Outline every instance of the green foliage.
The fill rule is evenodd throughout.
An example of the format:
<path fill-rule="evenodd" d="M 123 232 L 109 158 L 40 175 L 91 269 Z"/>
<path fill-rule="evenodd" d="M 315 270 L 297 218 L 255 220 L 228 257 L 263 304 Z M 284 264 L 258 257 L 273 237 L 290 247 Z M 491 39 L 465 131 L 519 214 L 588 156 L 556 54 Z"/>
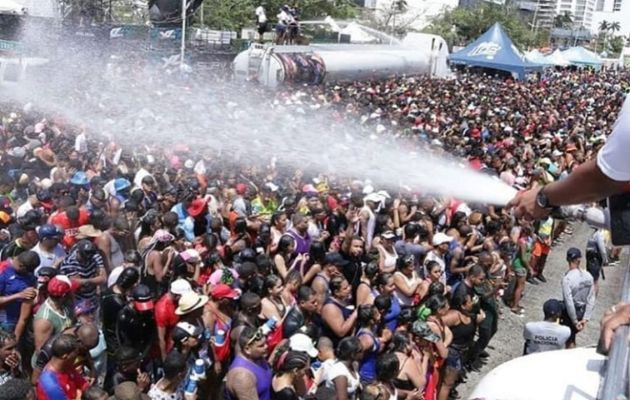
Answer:
<path fill-rule="evenodd" d="M 566 10 L 563 14 L 557 15 L 555 16 L 554 21 L 554 27 L 556 28 L 567 29 L 571 29 L 573 26 L 573 20 L 571 14 L 567 11 Z"/>
<path fill-rule="evenodd" d="M 615 56 L 619 55 L 622 51 L 624 47 L 625 43 L 625 38 L 622 36 L 616 36 L 612 38 L 611 38 L 608 44 L 610 49 L 611 55 L 609 56 Z"/>
<path fill-rule="evenodd" d="M 599 25 L 599 32 L 595 42 L 595 46 L 596 50 L 606 51 L 609 57 L 615 57 L 619 55 L 623 49 L 626 39 L 625 37 L 616 35 L 614 34 L 621 29 L 619 21 L 610 23 L 604 20 Z"/>
<path fill-rule="evenodd" d="M 520 16 L 515 9 L 490 3 L 486 3 L 474 8 L 457 8 L 446 11 L 436 17 L 424 32 L 441 35 L 451 47 L 455 45 L 464 46 L 481 35 L 496 22 L 500 22 L 517 47 L 525 49 L 531 46 L 539 46 L 548 42 L 548 32 L 542 32 L 534 33 Z"/>
<path fill-rule="evenodd" d="M 253 27 L 255 23 L 255 8 L 262 4 L 265 8 L 267 18 L 271 23 L 275 23 L 280 7 L 285 4 L 296 5 L 300 11 L 301 20 L 322 19 L 329 15 L 335 18 L 353 18 L 356 14 L 356 7 L 352 1 L 348 0 L 298 0 L 294 1 L 282 0 L 205 0 L 202 6 L 204 10 L 204 24 L 213 29 L 226 29 L 239 31 L 242 27 Z M 201 23 L 201 14 L 198 10 L 196 18 L 196 23 Z"/>
<path fill-rule="evenodd" d="M 610 29 L 613 33 L 617 32 L 621 30 L 620 22 L 617 21 L 610 24 Z"/>

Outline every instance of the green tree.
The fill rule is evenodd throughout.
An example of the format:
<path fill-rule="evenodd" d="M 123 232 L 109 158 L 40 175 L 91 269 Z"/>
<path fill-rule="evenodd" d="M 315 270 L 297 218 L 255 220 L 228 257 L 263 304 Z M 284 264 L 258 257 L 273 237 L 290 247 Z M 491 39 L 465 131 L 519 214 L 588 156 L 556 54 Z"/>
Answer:
<path fill-rule="evenodd" d="M 614 22 L 610 24 L 609 27 L 610 30 L 613 34 L 621 30 L 621 27 L 619 22 Z"/>
<path fill-rule="evenodd" d="M 571 15 L 568 11 L 566 11 L 562 14 L 556 15 L 554 18 L 554 28 L 568 29 L 572 27 L 573 25 L 573 19 Z"/>
<path fill-rule="evenodd" d="M 297 0 L 293 1 L 281 0 L 205 0 L 202 6 L 204 10 L 204 25 L 214 29 L 228 29 L 238 31 L 245 27 L 253 27 L 255 23 L 255 9 L 260 5 L 264 6 L 269 21 L 275 24 L 280 7 L 286 4 L 298 6 L 301 20 L 322 19 L 327 16 L 340 19 L 351 18 L 356 15 L 356 7 L 351 0 Z M 197 12 L 197 22 L 201 22 L 199 12 Z"/>
<path fill-rule="evenodd" d="M 605 20 L 600 22 L 598 29 L 599 31 L 595 43 L 595 51 L 601 48 L 603 52 L 606 51 L 608 38 L 608 33 L 611 25 Z"/>
<path fill-rule="evenodd" d="M 518 48 L 524 48 L 540 45 L 548 41 L 548 33 L 542 33 L 536 34 L 531 31 L 526 23 L 514 8 L 490 3 L 486 3 L 475 8 L 457 8 L 446 11 L 436 17 L 424 31 L 442 36 L 450 46 L 457 45 L 464 45 L 477 38 L 496 22 L 500 22 Z"/>
<path fill-rule="evenodd" d="M 625 42 L 625 38 L 622 36 L 616 36 L 612 38 L 611 38 L 609 42 L 610 54 L 607 56 L 614 58 L 618 56 L 622 51 L 624 47 Z"/>

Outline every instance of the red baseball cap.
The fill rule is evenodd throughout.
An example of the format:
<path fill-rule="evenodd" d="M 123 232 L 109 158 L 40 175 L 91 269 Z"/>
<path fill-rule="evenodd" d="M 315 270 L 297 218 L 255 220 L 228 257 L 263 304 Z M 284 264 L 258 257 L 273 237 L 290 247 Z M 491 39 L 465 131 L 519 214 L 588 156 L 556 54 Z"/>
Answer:
<path fill-rule="evenodd" d="M 228 285 L 226 284 L 218 284 L 212 289 L 211 294 L 212 298 L 217 300 L 226 298 L 229 299 L 235 299 L 239 298 L 239 293 Z"/>
<path fill-rule="evenodd" d="M 207 208 L 207 201 L 203 199 L 195 199 L 187 209 L 188 214 L 193 217 L 196 217 L 202 214 Z"/>
<path fill-rule="evenodd" d="M 58 275 L 50 279 L 47 286 L 48 291 L 49 295 L 56 297 L 62 297 L 77 290 L 78 288 L 78 284 L 70 280 L 67 276 L 63 275 Z"/>
<path fill-rule="evenodd" d="M 248 186 L 244 183 L 238 183 L 236 186 L 236 190 L 237 194 L 241 195 L 245 194 L 247 187 Z"/>

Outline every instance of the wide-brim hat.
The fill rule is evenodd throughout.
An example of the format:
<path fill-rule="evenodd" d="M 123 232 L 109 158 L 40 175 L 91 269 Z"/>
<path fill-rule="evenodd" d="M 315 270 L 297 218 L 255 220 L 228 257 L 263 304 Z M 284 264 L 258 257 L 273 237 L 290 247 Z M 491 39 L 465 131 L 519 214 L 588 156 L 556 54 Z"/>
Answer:
<path fill-rule="evenodd" d="M 436 333 L 432 331 L 430 327 L 426 322 L 427 321 L 418 320 L 413 323 L 411 331 L 414 336 L 432 343 L 436 343 L 440 341 L 440 337 Z"/>
<path fill-rule="evenodd" d="M 178 303 L 178 306 L 174 313 L 177 315 L 184 315 L 189 313 L 204 306 L 209 300 L 208 296 L 204 295 L 200 295 L 193 291 L 191 291 L 182 295 Z"/>
<path fill-rule="evenodd" d="M 51 150 L 47 148 L 36 148 L 33 152 L 34 156 L 36 157 L 45 164 L 50 167 L 54 167 L 57 163 L 57 159 L 55 153 Z"/>

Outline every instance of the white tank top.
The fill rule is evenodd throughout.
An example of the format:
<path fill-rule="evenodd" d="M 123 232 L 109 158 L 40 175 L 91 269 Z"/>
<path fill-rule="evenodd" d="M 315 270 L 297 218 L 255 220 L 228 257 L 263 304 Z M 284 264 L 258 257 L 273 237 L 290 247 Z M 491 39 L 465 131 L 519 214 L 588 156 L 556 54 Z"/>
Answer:
<path fill-rule="evenodd" d="M 392 252 L 391 253 L 386 250 L 384 252 L 385 254 L 384 267 L 389 268 L 395 267 L 398 256 L 396 251 L 395 248 L 392 248 Z"/>
<path fill-rule="evenodd" d="M 367 230 L 366 234 L 367 240 L 367 245 L 366 243 L 368 250 L 370 247 L 371 249 L 374 232 L 376 219 L 374 213 L 368 206 L 364 206 L 361 211 L 365 210 L 368 212 L 369 216 L 367 224 Z"/>
<path fill-rule="evenodd" d="M 404 306 L 410 306 L 414 303 L 412 297 L 408 296 L 401 291 L 397 287 L 394 293 L 398 299 L 400 304 Z M 411 287 L 419 281 L 419 277 L 414 270 L 411 278 L 408 277 L 400 271 L 396 271 L 394 275 L 397 276 L 402 276 L 405 281 L 407 285 Z"/>

